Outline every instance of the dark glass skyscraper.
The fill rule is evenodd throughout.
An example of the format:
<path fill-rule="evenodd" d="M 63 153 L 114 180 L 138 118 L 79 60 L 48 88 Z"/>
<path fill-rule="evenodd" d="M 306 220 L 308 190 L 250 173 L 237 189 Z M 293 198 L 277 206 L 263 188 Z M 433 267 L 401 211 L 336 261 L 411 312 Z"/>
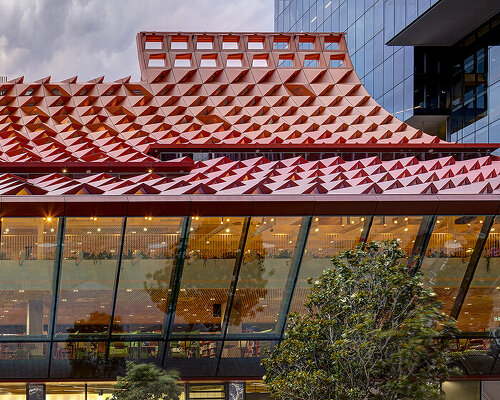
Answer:
<path fill-rule="evenodd" d="M 275 30 L 289 32 L 346 32 L 348 47 L 356 71 L 367 89 L 377 101 L 396 116 L 415 127 L 437 135 L 444 139 L 466 143 L 491 142 L 500 142 L 500 28 L 500 2 L 491 0 L 466 1 L 462 0 L 275 0 Z"/>

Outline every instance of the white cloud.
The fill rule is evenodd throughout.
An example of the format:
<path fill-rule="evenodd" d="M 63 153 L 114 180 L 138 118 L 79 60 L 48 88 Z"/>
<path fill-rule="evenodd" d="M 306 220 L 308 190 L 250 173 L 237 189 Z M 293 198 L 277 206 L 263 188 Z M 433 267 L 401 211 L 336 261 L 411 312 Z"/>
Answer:
<path fill-rule="evenodd" d="M 131 75 L 134 80 L 139 79 L 136 45 L 136 33 L 143 31 L 273 31 L 273 0 L 0 0 L 2 23 L 0 27 L 0 75 L 7 75 L 10 80 L 24 74 L 26 81 L 36 80 L 51 75 L 54 81 L 65 79 L 75 75 L 79 75 L 79 80 L 87 80 L 103 75 L 110 81 Z"/>

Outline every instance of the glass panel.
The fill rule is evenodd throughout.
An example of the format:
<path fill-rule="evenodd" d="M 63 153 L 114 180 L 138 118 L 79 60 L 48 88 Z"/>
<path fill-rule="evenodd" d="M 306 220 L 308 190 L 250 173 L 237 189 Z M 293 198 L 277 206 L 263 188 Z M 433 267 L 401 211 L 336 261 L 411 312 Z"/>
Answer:
<path fill-rule="evenodd" d="M 189 400 L 194 399 L 200 400 L 217 399 L 225 399 L 225 386 L 221 384 L 189 384 L 188 390 L 189 392 Z"/>
<path fill-rule="evenodd" d="M 499 381 L 495 381 L 487 382 L 489 381 L 484 381 L 480 384 L 482 384 L 482 391 L 481 391 L 483 398 L 483 400 L 494 400 L 496 396 L 497 397 L 500 392 L 500 383 Z"/>
<path fill-rule="evenodd" d="M 229 291 L 239 247 L 244 218 L 210 217 L 192 217 L 188 244 L 174 322 L 173 333 L 220 333 L 222 322 L 227 304 Z"/>
<path fill-rule="evenodd" d="M 113 296 L 123 219 L 119 218 L 67 218 L 66 223 L 63 258 L 56 330 L 56 334 L 105 334 L 108 330 Z"/>
<path fill-rule="evenodd" d="M 242 65 L 242 59 L 240 58 L 228 58 L 226 64 L 227 67 L 241 67 Z"/>
<path fill-rule="evenodd" d="M 438 298 L 443 304 L 442 311 L 448 314 L 453 306 L 459 288 L 482 226 L 485 217 L 471 216 L 438 216 L 421 267 L 424 277 L 424 284 L 434 290 Z"/>
<path fill-rule="evenodd" d="M 262 358 L 266 352 L 272 349 L 272 341 L 246 340 L 241 340 L 239 341 L 225 341 L 224 346 L 222 352 L 222 358 Z"/>
<path fill-rule="evenodd" d="M 109 375 L 109 370 L 107 367 L 106 359 L 107 343 L 103 341 L 94 341 L 90 342 L 54 342 L 50 374 L 52 378 L 77 377 L 90 377 L 94 376 L 104 378 Z"/>
<path fill-rule="evenodd" d="M 174 67 L 187 67 L 187 68 L 191 67 L 191 59 L 189 58 L 182 58 L 176 57 L 175 61 L 174 62 Z"/>
<path fill-rule="evenodd" d="M 197 44 L 197 49 L 213 49 L 213 42 L 211 41 L 198 41 Z"/>
<path fill-rule="evenodd" d="M 218 355 L 220 351 L 221 342 L 211 341 L 190 341 L 183 340 L 181 341 L 173 341 L 169 342 L 168 352 L 165 361 L 164 368 L 177 370 L 183 376 L 196 376 L 213 377 L 216 371 L 218 362 Z"/>
<path fill-rule="evenodd" d="M 500 217 L 497 216 L 487 239 L 472 281 L 460 313 L 458 319 L 458 325 L 461 330 L 478 332 L 487 331 L 496 331 L 500 325 Z"/>
<path fill-rule="evenodd" d="M 458 381 L 447 381 L 442 383 L 442 390 L 444 391 L 446 400 L 479 400 L 480 396 L 480 386 L 481 382 L 479 381 L 462 382 Z"/>
<path fill-rule="evenodd" d="M 369 233 L 368 241 L 376 241 L 393 240 L 395 239 L 399 242 L 401 249 L 405 251 L 407 257 L 409 256 L 412 251 L 414 244 L 420 228 L 423 217 L 419 216 L 412 216 L 408 217 L 400 216 L 375 216 Z M 403 262 L 407 262 L 407 258 Z"/>
<path fill-rule="evenodd" d="M 251 400 L 270 400 L 271 398 L 267 387 L 264 382 L 260 381 L 246 381 L 245 390 L 246 388 L 246 399 Z"/>
<path fill-rule="evenodd" d="M 157 341 L 148 341 L 141 340 L 137 341 L 114 341 L 110 343 L 109 354 L 109 358 L 132 360 L 136 361 L 139 360 L 149 361 L 157 360 L 161 352 L 162 343 Z"/>
<path fill-rule="evenodd" d="M 215 359 L 217 355 L 217 348 L 221 342 L 213 341 L 189 341 L 183 340 L 181 341 L 173 341 L 169 342 L 168 356 L 169 358 L 178 359 L 203 358 Z"/>
<path fill-rule="evenodd" d="M 0 386 L 0 400 L 26 400 L 26 383 L 2 383 Z"/>
<path fill-rule="evenodd" d="M 257 217 L 251 219 L 249 232 L 244 252 L 244 257 L 239 275 L 236 293 L 229 320 L 228 333 L 272 332 L 276 329 L 283 293 L 290 269 L 297 236 L 301 222 L 301 217 Z"/>
<path fill-rule="evenodd" d="M 155 217 L 128 218 L 126 228 L 120 276 L 113 325 L 113 332 L 140 333 L 138 332 L 161 333 L 162 329 L 166 305 L 169 301 L 172 274 L 175 266 L 177 249 L 182 230 L 183 218 Z"/>
<path fill-rule="evenodd" d="M 331 257 L 344 250 L 353 248 L 356 244 L 360 242 L 360 236 L 363 231 L 366 217 L 338 217 L 317 217 L 313 219 L 308 237 L 292 302 L 289 312 L 301 312 L 309 290 L 309 286 L 307 282 L 308 278 L 318 277 L 326 269 L 331 268 Z"/>
<path fill-rule="evenodd" d="M 253 340 L 241 340 L 237 341 L 225 341 L 224 346 L 222 350 L 218 373 L 219 376 L 255 376 L 257 371 L 265 372 L 260 365 L 261 358 L 271 351 L 277 342 Z"/>
<path fill-rule="evenodd" d="M 4 342 L 0 344 L 0 378 L 7 379 L 46 378 L 48 373 L 48 363 L 49 343 L 20 342 L 16 343 L 8 343 Z M 2 394 L 0 390 L 0 399 Z"/>
<path fill-rule="evenodd" d="M 0 300 L 0 335 L 5 336 L 16 335 L 47 336 L 48 327 L 52 296 L 52 281 L 57 243 L 58 218 L 2 218 L 1 230 L 0 263 L 2 274 L 0 285 L 2 292 Z"/>

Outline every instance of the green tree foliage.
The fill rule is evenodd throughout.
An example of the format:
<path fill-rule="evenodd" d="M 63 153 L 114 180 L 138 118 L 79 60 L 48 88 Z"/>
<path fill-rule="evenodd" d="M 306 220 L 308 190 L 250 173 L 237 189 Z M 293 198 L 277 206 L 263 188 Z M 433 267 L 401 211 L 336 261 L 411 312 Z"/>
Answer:
<path fill-rule="evenodd" d="M 178 382 L 179 377 L 177 373 L 173 371 L 166 371 L 152 364 L 145 363 L 143 364 L 135 364 L 131 362 L 127 362 L 126 376 L 117 378 L 116 390 L 112 398 L 114 400 L 178 400 L 181 392 Z"/>
<path fill-rule="evenodd" d="M 290 314 L 289 325 L 285 340 L 262 362 L 267 371 L 264 378 L 270 389 L 271 394 L 275 399 L 354 400 L 434 400 L 441 399 L 440 382 L 456 372 L 450 367 L 452 361 L 448 348 L 448 340 L 442 337 L 453 337 L 456 332 L 455 323 L 440 311 L 441 305 L 436 299 L 435 294 L 423 286 L 422 274 L 413 274 L 397 261 L 406 256 L 399 247 L 396 240 L 381 243 L 375 242 L 341 253 L 332 259 L 333 267 L 314 280 L 308 280 L 312 285 L 305 307 L 304 315 Z"/>

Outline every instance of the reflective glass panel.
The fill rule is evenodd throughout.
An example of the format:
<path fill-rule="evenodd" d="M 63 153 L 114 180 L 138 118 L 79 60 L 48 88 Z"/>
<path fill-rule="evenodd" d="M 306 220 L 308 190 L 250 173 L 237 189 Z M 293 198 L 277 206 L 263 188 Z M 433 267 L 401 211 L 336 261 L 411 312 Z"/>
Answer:
<path fill-rule="evenodd" d="M 48 353 L 49 343 L 22 342 L 16 343 L 6 343 L 2 342 L 0 345 L 0 361 L 11 360 L 43 360 L 47 358 Z"/>
<path fill-rule="evenodd" d="M 222 323 L 227 305 L 229 289 L 235 266 L 235 261 L 238 253 L 244 218 L 240 217 L 192 217 L 188 244 L 175 316 L 173 333 L 220 333 Z"/>
<path fill-rule="evenodd" d="M 174 369 L 178 371 L 183 375 L 188 376 L 194 376 L 213 377 L 216 372 L 220 350 L 221 342 L 207 340 L 203 341 L 178 340 L 180 341 L 172 341 L 168 342 L 168 350 L 164 368 L 169 369 Z"/>
<path fill-rule="evenodd" d="M 180 340 L 178 341 L 170 341 L 169 344 L 168 357 L 175 359 L 185 359 L 202 358 L 215 359 L 217 356 L 217 349 L 221 342 L 213 341 L 198 341 Z"/>
<path fill-rule="evenodd" d="M 0 400 L 26 400 L 26 383 L 2 383 L 0 386 Z"/>
<path fill-rule="evenodd" d="M 64 246 L 56 329 L 56 334 L 104 334 L 108 331 L 113 297 L 113 291 L 116 275 L 123 219 L 119 218 L 67 218 L 65 231 Z"/>
<path fill-rule="evenodd" d="M 219 364 L 218 375 L 227 377 L 234 376 L 250 376 L 255 375 L 255 372 L 261 370 L 260 361 L 268 352 L 272 350 L 276 342 L 256 340 L 237 340 L 233 341 L 225 341 L 223 347 Z M 250 395 L 246 397 L 253 399 Z"/>
<path fill-rule="evenodd" d="M 157 360 L 161 352 L 162 341 L 136 340 L 134 341 L 111 341 L 109 349 L 109 357 L 115 359 L 137 360 L 152 361 Z"/>
<path fill-rule="evenodd" d="M 479 381 L 464 382 L 456 381 L 447 381 L 442 383 L 442 389 L 445 394 L 445 400 L 476 400 L 480 398 L 481 393 L 480 386 L 481 382 Z"/>
<path fill-rule="evenodd" d="M 238 341 L 225 341 L 224 346 L 222 352 L 222 358 L 263 358 L 266 352 L 272 350 L 272 346 L 273 342 L 269 341 L 251 340 L 240 340 Z"/>
<path fill-rule="evenodd" d="M 189 400 L 194 399 L 204 400 L 209 399 L 224 399 L 226 398 L 224 385 L 216 384 L 189 384 Z"/>
<path fill-rule="evenodd" d="M 46 342 L 45 343 L 27 342 L 2 342 L 0 345 L 0 379 L 4 380 L 9 379 L 23 379 L 34 378 L 43 379 L 47 377 L 48 372 L 49 350 L 50 344 Z M 2 392 L 0 389 L 0 400 L 2 397 Z M 11 399 L 11 397 L 3 397 L 6 399 Z"/>
<path fill-rule="evenodd" d="M 302 219 L 298 217 L 256 217 L 251 219 L 249 232 L 246 243 L 234 300 L 229 319 L 228 333 L 269 333 L 275 330 L 279 316 L 281 302 L 291 265 L 297 237 Z"/>
<path fill-rule="evenodd" d="M 169 302 L 172 273 L 175 266 L 177 251 L 182 229 L 183 218 L 155 217 L 138 217 L 127 219 L 120 275 L 113 325 L 113 333 L 138 333 L 142 332 L 155 333 L 161 333 L 164 319 L 165 307 Z"/>
<path fill-rule="evenodd" d="M 52 282 L 57 243 L 58 218 L 3 218 L 1 226 L 0 266 L 2 273 L 0 284 L 2 295 L 0 299 L 0 335 L 18 335 L 47 336 L 52 297 Z"/>
<path fill-rule="evenodd" d="M 372 223 L 369 234 L 368 241 L 374 241 L 397 240 L 399 243 L 401 249 L 405 252 L 407 257 L 409 256 L 413 249 L 413 247 L 421 225 L 423 217 L 417 216 L 412 216 L 408 217 L 402 216 L 375 216 Z M 401 262 L 407 261 L 407 258 Z"/>
<path fill-rule="evenodd" d="M 426 254 L 422 262 L 421 269 L 424 275 L 424 284 L 434 290 L 439 301 L 443 303 L 442 311 L 448 314 L 453 306 L 466 269 L 471 256 L 485 217 L 473 216 L 438 216 L 427 248 Z"/>
<path fill-rule="evenodd" d="M 110 375 L 110 371 L 108 367 L 112 361 L 108 364 L 106 360 L 106 355 L 108 344 L 103 341 L 92 341 L 90 342 L 55 342 L 53 348 L 50 376 L 54 378 L 85 377 L 93 377 L 106 378 Z M 121 362 L 125 367 L 125 359 Z"/>
<path fill-rule="evenodd" d="M 474 276 L 461 309 L 458 319 L 458 326 L 461 330 L 466 331 L 482 332 L 487 331 L 497 331 L 500 326 L 500 217 L 497 216 L 486 241 L 484 249 L 482 253 L 475 271 Z"/>
<path fill-rule="evenodd" d="M 353 248 L 359 241 L 364 228 L 366 217 L 348 217 L 336 216 L 334 217 L 315 217 L 312 222 L 305 250 L 303 256 L 292 302 L 289 312 L 301 312 L 309 291 L 308 278 L 318 277 L 326 269 L 331 268 L 331 258 L 335 255 L 344 250 Z"/>

